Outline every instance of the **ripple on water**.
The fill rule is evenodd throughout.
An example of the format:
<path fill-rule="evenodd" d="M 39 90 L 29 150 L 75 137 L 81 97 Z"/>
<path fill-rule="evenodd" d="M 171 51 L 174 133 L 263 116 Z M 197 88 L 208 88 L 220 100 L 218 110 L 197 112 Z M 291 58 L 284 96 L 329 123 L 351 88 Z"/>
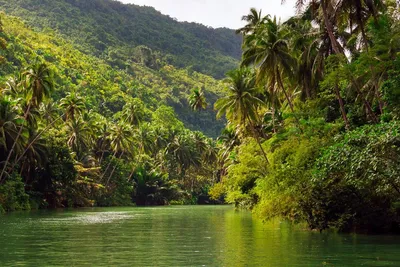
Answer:
<path fill-rule="evenodd" d="M 47 224 L 87 224 L 85 225 L 94 224 L 101 224 L 112 223 L 116 221 L 131 219 L 140 216 L 140 214 L 133 213 L 127 212 L 87 212 L 83 213 L 75 214 L 73 216 L 67 217 L 58 217 L 46 218 L 40 219 L 40 222 Z"/>

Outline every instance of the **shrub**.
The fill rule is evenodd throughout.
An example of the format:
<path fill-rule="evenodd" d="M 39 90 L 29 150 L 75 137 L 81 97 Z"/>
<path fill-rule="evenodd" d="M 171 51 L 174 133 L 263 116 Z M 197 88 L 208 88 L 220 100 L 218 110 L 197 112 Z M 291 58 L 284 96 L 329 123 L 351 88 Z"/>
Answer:
<path fill-rule="evenodd" d="M 0 185 L 0 213 L 1 211 L 5 212 L 23 210 L 29 210 L 30 208 L 29 200 L 29 196 L 25 193 L 24 184 L 21 177 L 18 175 L 13 175 L 8 178 L 4 184 Z"/>

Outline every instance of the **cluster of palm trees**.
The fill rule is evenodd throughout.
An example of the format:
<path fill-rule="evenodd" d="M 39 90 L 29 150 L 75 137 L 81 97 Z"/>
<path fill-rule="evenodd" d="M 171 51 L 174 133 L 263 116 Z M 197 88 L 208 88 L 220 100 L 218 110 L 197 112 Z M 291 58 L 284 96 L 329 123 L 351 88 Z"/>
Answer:
<path fill-rule="evenodd" d="M 0 182 L 14 171 L 15 164 L 19 163 L 25 155 L 34 154 L 40 154 L 30 142 L 37 134 L 35 131 L 38 125 L 39 108 L 44 99 L 49 96 L 54 87 L 51 72 L 47 66 L 43 64 L 37 64 L 32 67 L 27 69 L 16 77 L 11 79 L 6 83 L 6 87 L 2 91 L 2 119 L 2 153 L 4 161 L 0 175 Z"/>
<path fill-rule="evenodd" d="M 297 15 L 282 23 L 274 17 L 264 16 L 257 9 L 251 9 L 250 14 L 242 18 L 248 23 L 236 32 L 243 35 L 243 54 L 240 68 L 228 74 L 227 84 L 229 88 L 227 96 L 218 100 L 215 107 L 218 111 L 218 116 L 226 115 L 230 128 L 236 129 L 236 136 L 251 136 L 256 139 L 267 162 L 267 157 L 260 142 L 277 132 L 282 124 L 282 113 L 291 118 L 301 134 L 300 112 L 296 108 L 296 102 L 319 99 L 339 110 L 346 129 L 358 126 L 360 120 L 366 123 L 376 123 L 384 112 L 386 104 L 381 89 L 391 68 L 391 64 L 400 50 L 400 22 L 396 12 L 398 5 L 395 1 L 371 0 L 316 0 L 308 1 L 300 0 L 296 3 L 298 11 Z"/>
<path fill-rule="evenodd" d="M 95 170 L 94 182 L 107 186 L 113 184 L 113 178 L 116 173 L 118 162 L 126 165 L 132 171 L 124 179 L 138 182 L 139 176 L 135 177 L 145 165 L 148 173 L 161 173 L 156 177 L 163 177 L 172 181 L 177 181 L 183 190 L 192 191 L 206 181 L 198 181 L 198 177 L 212 177 L 214 170 L 213 166 L 216 161 L 217 149 L 214 141 L 198 132 L 194 132 L 181 128 L 177 129 L 155 124 L 152 120 L 152 113 L 139 98 L 129 98 L 122 110 L 109 119 L 89 108 L 84 97 L 79 94 L 77 90 L 69 91 L 63 98 L 55 103 L 51 97 L 51 92 L 56 88 L 52 69 L 44 63 L 38 63 L 9 79 L 1 91 L 0 100 L 0 151 L 2 172 L 0 178 L 0 183 L 6 182 L 11 175 L 21 175 L 26 184 L 32 183 L 42 169 L 46 168 L 50 156 L 48 150 L 49 140 L 53 138 L 60 138 L 69 150 L 75 165 L 88 172 L 88 170 Z M 204 104 L 196 103 L 197 107 L 204 107 Z M 205 101 L 201 92 L 200 97 Z"/>

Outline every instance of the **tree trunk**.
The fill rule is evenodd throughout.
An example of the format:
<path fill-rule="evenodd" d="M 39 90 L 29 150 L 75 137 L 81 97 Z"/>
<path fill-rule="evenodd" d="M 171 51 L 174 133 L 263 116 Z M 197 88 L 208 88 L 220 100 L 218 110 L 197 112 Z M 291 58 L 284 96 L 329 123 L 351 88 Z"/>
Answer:
<path fill-rule="evenodd" d="M 341 111 L 342 117 L 345 123 L 345 127 L 347 131 L 348 129 L 349 131 L 350 127 L 346 112 L 344 107 L 344 103 L 339 90 L 338 84 L 336 81 L 335 89 L 335 93 L 339 103 Z"/>
<path fill-rule="evenodd" d="M 303 129 L 300 126 L 300 122 L 296 114 L 295 115 L 294 107 L 293 103 L 292 103 L 290 98 L 287 92 L 284 87 L 279 70 L 277 68 L 277 77 L 278 83 L 284 93 L 285 97 L 287 100 L 289 104 L 291 110 L 296 121 L 298 129 L 299 129 L 301 133 L 303 133 Z"/>
<path fill-rule="evenodd" d="M 269 161 L 267 157 L 266 153 L 263 148 L 261 143 L 260 136 L 259 138 L 258 134 L 256 134 L 256 139 L 260 149 L 262 153 L 264 158 L 265 158 L 266 163 L 269 164 Z"/>
<path fill-rule="evenodd" d="M 106 168 L 106 169 L 102 175 L 100 179 L 100 181 L 102 181 L 105 175 L 109 169 L 111 165 L 111 159 Z M 117 153 L 117 151 L 115 151 L 112 157 L 115 157 Z"/>
<path fill-rule="evenodd" d="M 36 136 L 28 145 L 22 154 L 16 161 L 13 166 L 17 164 L 21 161 L 23 157 L 31 147 L 39 138 L 39 137 L 49 129 L 59 120 L 65 115 L 63 114 L 51 123 Z"/>
<path fill-rule="evenodd" d="M 338 42 L 335 37 L 333 33 L 333 27 L 330 21 L 330 19 L 327 12 L 326 2 L 325 0 L 321 0 L 322 9 L 324 18 L 325 25 L 329 38 L 331 42 L 334 53 L 338 55 L 342 54 L 346 57 L 344 53 L 340 50 Z M 345 123 L 346 130 L 350 130 L 350 127 L 346 112 L 344 107 L 344 103 L 339 90 L 338 84 L 336 82 L 335 89 L 335 93 L 339 103 L 343 119 Z"/>
<path fill-rule="evenodd" d="M 113 175 L 116 169 L 117 165 L 115 165 L 110 175 L 107 180 L 106 186 L 108 186 L 109 182 Z M 120 156 L 117 158 L 120 159 L 124 154 L 124 152 L 122 152 Z"/>
<path fill-rule="evenodd" d="M 105 151 L 103 148 L 102 151 L 101 156 L 99 160 L 99 161 L 100 166 L 102 162 L 104 157 Z"/>
<path fill-rule="evenodd" d="M 400 196 L 400 189 L 394 182 L 390 182 L 390 183 L 392 186 L 399 194 Z"/>
<path fill-rule="evenodd" d="M 336 38 L 333 33 L 333 25 L 331 24 L 329 16 L 328 17 L 326 2 L 325 0 L 321 0 L 322 9 L 323 13 L 324 21 L 327 32 L 332 45 L 333 51 L 334 49 L 335 54 L 340 54 L 342 53 L 339 47 L 338 40 L 337 42 Z"/>
<path fill-rule="evenodd" d="M 273 102 L 272 107 L 272 115 L 273 129 L 273 133 L 274 133 L 278 132 L 276 131 L 275 118 L 276 113 L 275 109 L 275 105 Z"/>
<path fill-rule="evenodd" d="M 384 111 L 383 110 L 383 109 L 385 105 L 379 92 L 379 90 L 377 86 L 374 87 L 376 87 L 375 92 L 376 96 L 378 100 L 379 108 L 381 115 L 382 115 Z"/>
<path fill-rule="evenodd" d="M 250 128 L 252 129 L 253 135 L 257 142 L 259 146 L 261 153 L 262 151 L 263 157 L 264 157 L 267 164 L 269 164 L 269 161 L 267 157 L 266 153 L 263 148 L 261 142 L 260 138 L 257 132 L 256 131 L 254 126 L 249 117 L 246 119 L 248 119 L 250 124 Z"/>
<path fill-rule="evenodd" d="M 368 42 L 365 30 L 365 27 L 362 16 L 362 5 L 361 0 L 355 0 L 355 4 L 356 12 L 358 23 L 360 27 L 364 44 L 366 51 L 368 51 Z"/>
<path fill-rule="evenodd" d="M 374 112 L 373 111 L 371 106 L 369 102 L 365 99 L 364 95 L 358 85 L 356 80 L 352 77 L 351 76 L 352 82 L 353 84 L 356 89 L 357 92 L 362 99 L 363 102 L 366 109 L 367 114 L 369 115 L 374 122 L 375 123 L 379 122 L 378 121 Z"/>
<path fill-rule="evenodd" d="M 365 27 L 362 21 L 360 21 L 360 25 L 362 34 L 362 38 L 363 38 L 365 48 L 368 53 L 369 47 L 368 40 L 366 35 L 365 28 Z"/>
<path fill-rule="evenodd" d="M 279 86 L 282 90 L 284 94 L 286 99 L 287 99 L 288 103 L 293 114 L 294 114 L 294 107 L 292 102 L 284 87 L 283 82 L 281 78 L 281 77 L 278 67 L 276 70 L 277 78 L 279 85 Z"/>
<path fill-rule="evenodd" d="M 135 170 L 135 168 L 133 168 L 128 178 L 128 182 L 131 180 L 134 174 Z"/>
<path fill-rule="evenodd" d="M 116 169 L 116 164 L 113 168 L 112 173 L 111 171 L 110 175 L 107 180 L 106 186 L 108 186 L 110 180 L 114 173 Z"/>

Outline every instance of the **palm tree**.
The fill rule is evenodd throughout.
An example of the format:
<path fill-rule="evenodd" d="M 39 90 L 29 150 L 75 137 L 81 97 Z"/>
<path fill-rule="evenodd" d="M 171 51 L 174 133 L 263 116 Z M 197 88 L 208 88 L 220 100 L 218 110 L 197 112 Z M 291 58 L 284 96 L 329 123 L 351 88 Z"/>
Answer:
<path fill-rule="evenodd" d="M 192 166 L 200 166 L 200 155 L 195 151 L 193 142 L 190 137 L 187 133 L 180 133 L 175 135 L 173 139 L 168 144 L 165 150 L 166 156 L 172 157 L 173 168 L 177 168 L 179 174 L 184 177 L 187 170 Z"/>
<path fill-rule="evenodd" d="M 40 132 L 36 134 L 34 138 L 29 138 L 30 143 L 26 146 L 24 151 L 15 162 L 14 165 L 18 164 L 23 158 L 26 153 L 30 150 L 32 145 L 37 141 L 38 141 L 41 136 L 45 133 L 52 127 L 53 127 L 55 123 L 62 119 L 63 115 L 60 116 L 58 111 L 57 106 L 54 102 L 50 101 L 46 103 L 42 103 L 40 107 L 39 113 L 36 113 L 36 117 L 42 116 L 40 117 L 44 118 L 47 122 L 47 126 L 43 128 Z"/>
<path fill-rule="evenodd" d="M 285 77 L 292 77 L 294 72 L 294 66 L 296 66 L 296 61 L 290 54 L 288 39 L 288 32 L 285 27 L 284 27 L 274 19 L 266 18 L 264 23 L 260 25 L 259 29 L 252 35 L 246 37 L 243 44 L 244 49 L 242 62 L 242 66 L 253 66 L 257 68 L 257 82 L 261 83 L 264 81 L 268 84 L 270 94 L 275 97 L 278 89 L 280 89 L 283 93 L 291 109 L 292 113 L 294 113 L 294 107 L 283 81 Z"/>
<path fill-rule="evenodd" d="M 101 164 L 104 158 L 104 155 L 110 151 L 110 142 L 109 140 L 110 128 L 109 124 L 106 119 L 104 119 L 97 122 L 97 136 L 95 141 L 94 150 L 94 154 L 98 159 L 99 164 Z"/>
<path fill-rule="evenodd" d="M 298 13 L 302 13 L 304 6 L 310 5 L 314 11 L 313 14 L 322 13 L 322 22 L 331 42 L 332 48 L 336 54 L 340 54 L 344 52 L 344 51 L 335 36 L 334 29 L 335 28 L 333 24 L 336 11 L 335 7 L 336 5 L 336 0 L 296 0 L 296 5 Z M 282 0 L 282 4 L 286 2 L 286 0 Z"/>
<path fill-rule="evenodd" d="M 218 110 L 217 117 L 220 117 L 225 114 L 227 119 L 232 123 L 237 125 L 241 125 L 244 127 L 249 126 L 254 136 L 267 163 L 268 163 L 268 158 L 261 144 L 260 136 L 256 131 L 256 126 L 260 120 L 258 114 L 258 109 L 265 106 L 265 103 L 257 97 L 259 90 L 256 85 L 254 74 L 247 68 L 242 68 L 228 73 L 229 90 L 226 96 L 218 100 L 215 105 L 216 110 Z"/>
<path fill-rule="evenodd" d="M 293 17 L 284 23 L 290 33 L 291 54 L 296 58 L 295 81 L 301 89 L 302 95 L 302 99 L 311 99 L 317 95 L 317 86 L 319 81 L 322 77 L 322 73 L 323 67 L 320 63 L 325 61 L 318 58 L 325 52 L 320 40 L 320 34 L 319 30 L 312 26 L 312 22 L 307 19 L 302 17 Z"/>
<path fill-rule="evenodd" d="M 139 151 L 143 154 L 148 153 L 150 153 L 155 150 L 155 134 L 153 130 L 150 126 L 151 125 L 147 123 L 140 125 L 140 126 L 135 132 L 134 138 L 138 146 Z"/>
<path fill-rule="evenodd" d="M 66 120 L 74 120 L 77 115 L 81 115 L 86 108 L 86 106 L 84 98 L 80 96 L 80 95 L 73 91 L 68 93 L 67 96 L 60 100 L 60 107 L 64 109 L 64 113 L 66 118 Z"/>
<path fill-rule="evenodd" d="M 201 155 L 203 155 L 207 149 L 208 143 L 206 136 L 200 132 L 197 131 L 195 132 L 190 133 L 190 136 L 194 144 L 196 151 Z"/>
<path fill-rule="evenodd" d="M 336 16 L 337 24 L 345 28 L 349 28 L 352 34 L 354 33 L 359 34 L 361 31 L 361 37 L 363 41 L 364 45 L 367 51 L 369 45 L 367 35 L 365 30 L 365 26 L 368 20 L 372 15 L 377 22 L 378 10 L 383 8 L 384 5 L 382 0 L 374 0 L 376 1 L 368 0 L 339 0 L 336 6 Z"/>
<path fill-rule="evenodd" d="M 329 55 L 334 54 L 341 55 L 345 57 L 343 48 L 337 40 L 337 32 L 334 31 L 334 19 L 337 11 L 335 8 L 335 1 L 331 0 L 323 0 L 319 1 L 315 0 L 297 0 L 296 5 L 300 13 L 306 5 L 309 4 L 303 15 L 304 19 L 309 20 L 313 19 L 316 24 L 320 25 L 321 31 L 319 34 L 320 38 L 314 40 L 309 48 L 312 49 L 316 48 L 318 52 L 312 62 L 313 75 L 312 76 L 316 81 L 321 80 L 322 76 L 321 70 L 324 70 L 324 61 Z M 334 91 L 340 107 L 341 113 L 347 129 L 349 129 L 349 121 L 345 110 L 343 98 L 337 85 Z M 304 69 L 300 69 L 301 64 L 307 63 L 304 67 L 309 67 L 307 55 L 303 54 L 304 58 L 300 61 L 299 70 L 304 72 Z M 299 73 L 299 79 L 306 78 L 309 82 L 309 73 L 305 72 L 306 73 Z M 322 17 L 318 15 L 322 13 Z M 310 53 L 313 50 L 309 50 Z"/>
<path fill-rule="evenodd" d="M 153 155 L 154 157 L 156 152 L 161 150 L 165 148 L 167 146 L 168 142 L 168 132 L 166 131 L 162 128 L 156 127 L 157 128 L 153 129 L 154 138 L 153 149 L 154 147 Z"/>
<path fill-rule="evenodd" d="M 6 154 L 9 150 L 13 143 L 17 143 L 17 147 L 23 146 L 17 141 L 18 131 L 18 127 L 21 123 L 21 119 L 16 108 L 17 104 L 16 100 L 12 100 L 9 96 L 1 97 L 0 100 L 0 148 L 3 152 L 2 155 Z M 0 176 L 0 182 L 2 180 Z"/>
<path fill-rule="evenodd" d="M 114 158 L 119 154 L 118 158 L 120 158 L 129 150 L 132 143 L 133 131 L 132 127 L 128 124 L 121 121 L 111 127 L 111 130 L 109 136 L 110 143 L 111 147 L 114 152 L 112 158 Z M 108 171 L 111 165 L 112 161 L 111 158 L 103 174 L 100 179 L 101 181 Z M 108 177 L 106 185 L 108 184 L 115 170 L 116 165 Z"/>
<path fill-rule="evenodd" d="M 125 104 L 124 109 L 123 107 L 122 115 L 126 122 L 130 123 L 132 125 L 139 125 L 143 119 L 145 114 L 144 109 L 144 104 L 140 99 L 136 98 L 134 98 Z"/>
<path fill-rule="evenodd" d="M 24 83 L 26 87 L 25 88 L 24 92 L 26 96 L 27 105 L 24 114 L 24 120 L 27 121 L 31 108 L 34 107 L 34 108 L 38 107 L 45 97 L 48 97 L 52 91 L 54 87 L 53 79 L 51 70 L 49 69 L 47 65 L 43 63 L 39 63 L 28 69 L 23 73 L 25 79 Z M 21 125 L 17 136 L 13 145 L 10 150 L 0 175 L 0 179 L 2 178 L 7 167 L 12 154 L 25 126 Z"/>
<path fill-rule="evenodd" d="M 202 89 L 194 89 L 192 93 L 189 97 L 189 103 L 192 109 L 195 111 L 207 108 L 208 104 L 204 95 L 204 93 Z"/>
<path fill-rule="evenodd" d="M 30 68 L 27 69 L 23 74 L 26 79 L 27 88 L 28 90 L 26 91 L 30 104 L 35 107 L 38 107 L 45 97 L 49 97 L 54 88 L 53 74 L 49 67 L 44 63 L 39 63 Z"/>
<path fill-rule="evenodd" d="M 234 128 L 235 127 L 226 127 L 222 132 L 222 133 L 218 138 L 217 140 L 221 147 L 220 152 L 220 156 L 223 162 L 224 161 L 229 157 L 229 156 L 231 152 L 236 146 L 240 145 L 240 140 Z"/>
<path fill-rule="evenodd" d="M 67 139 L 67 144 L 71 149 L 72 151 L 76 152 L 77 158 L 81 159 L 85 150 L 86 152 L 89 146 L 89 138 L 91 134 L 91 129 L 85 121 L 80 117 L 79 118 L 75 118 L 70 120 L 66 123 Z"/>
<path fill-rule="evenodd" d="M 217 144 L 213 139 L 207 138 L 206 137 L 205 143 L 205 147 L 203 151 L 202 150 L 202 155 L 203 161 L 207 163 L 208 165 L 215 166 L 215 165 L 218 161 L 218 156 L 219 150 Z"/>
<path fill-rule="evenodd" d="M 2 93 L 6 95 L 10 95 L 14 97 L 14 98 L 18 98 L 23 92 L 23 88 L 22 83 L 23 78 L 22 73 L 17 73 L 15 77 L 11 77 L 7 80 L 6 85 L 6 86 L 2 91 Z"/>
<path fill-rule="evenodd" d="M 244 21 L 248 23 L 243 27 L 237 30 L 236 31 L 237 34 L 242 33 L 240 34 L 246 35 L 254 33 L 255 31 L 264 20 L 266 18 L 262 16 L 262 10 L 258 11 L 254 8 L 251 8 L 250 11 L 251 12 L 247 15 L 242 17 L 242 21 Z"/>
<path fill-rule="evenodd" d="M 57 121 L 60 116 L 59 115 L 59 111 L 58 106 L 55 102 L 51 101 L 46 102 L 48 103 L 42 103 L 42 105 L 40 107 L 40 111 L 42 118 L 44 118 L 46 121 L 48 125 L 53 124 L 56 119 Z"/>
<path fill-rule="evenodd" d="M 22 156 L 23 160 L 21 167 L 21 174 L 24 174 L 25 180 L 25 184 L 28 184 L 28 182 L 31 176 L 32 171 L 38 168 L 45 166 L 48 156 L 48 151 L 46 145 L 45 140 L 38 139 L 28 148 L 26 153 Z M 32 139 L 27 141 L 32 142 Z M 33 138 L 32 137 L 36 135 L 32 135 L 31 139 Z"/>
<path fill-rule="evenodd" d="M 41 114 L 39 108 L 37 107 L 32 106 L 30 109 L 29 113 L 26 114 L 26 125 L 28 129 L 33 130 L 31 129 L 35 129 L 38 127 L 39 119 L 41 118 Z M 27 103 L 23 103 L 22 109 L 25 110 L 29 109 L 28 108 Z"/>
<path fill-rule="evenodd" d="M 40 117 L 40 112 L 38 108 L 36 107 L 31 107 L 30 110 L 25 119 L 26 124 L 25 129 L 27 132 L 27 136 L 29 137 L 27 141 L 33 141 L 32 139 L 36 140 L 35 139 L 34 135 L 36 135 L 36 130 L 38 125 L 38 121 L 41 116 Z M 19 157 L 20 159 L 27 151 L 30 147 L 29 143 L 28 146 L 22 154 L 18 155 L 18 153 L 16 153 L 15 159 L 12 163 L 11 168 L 11 170 L 13 170 L 15 166 L 19 161 Z M 26 106 L 22 108 L 25 110 L 29 107 Z M 23 137 L 23 134 L 20 136 Z M 36 139 L 37 140 L 38 136 Z"/>

